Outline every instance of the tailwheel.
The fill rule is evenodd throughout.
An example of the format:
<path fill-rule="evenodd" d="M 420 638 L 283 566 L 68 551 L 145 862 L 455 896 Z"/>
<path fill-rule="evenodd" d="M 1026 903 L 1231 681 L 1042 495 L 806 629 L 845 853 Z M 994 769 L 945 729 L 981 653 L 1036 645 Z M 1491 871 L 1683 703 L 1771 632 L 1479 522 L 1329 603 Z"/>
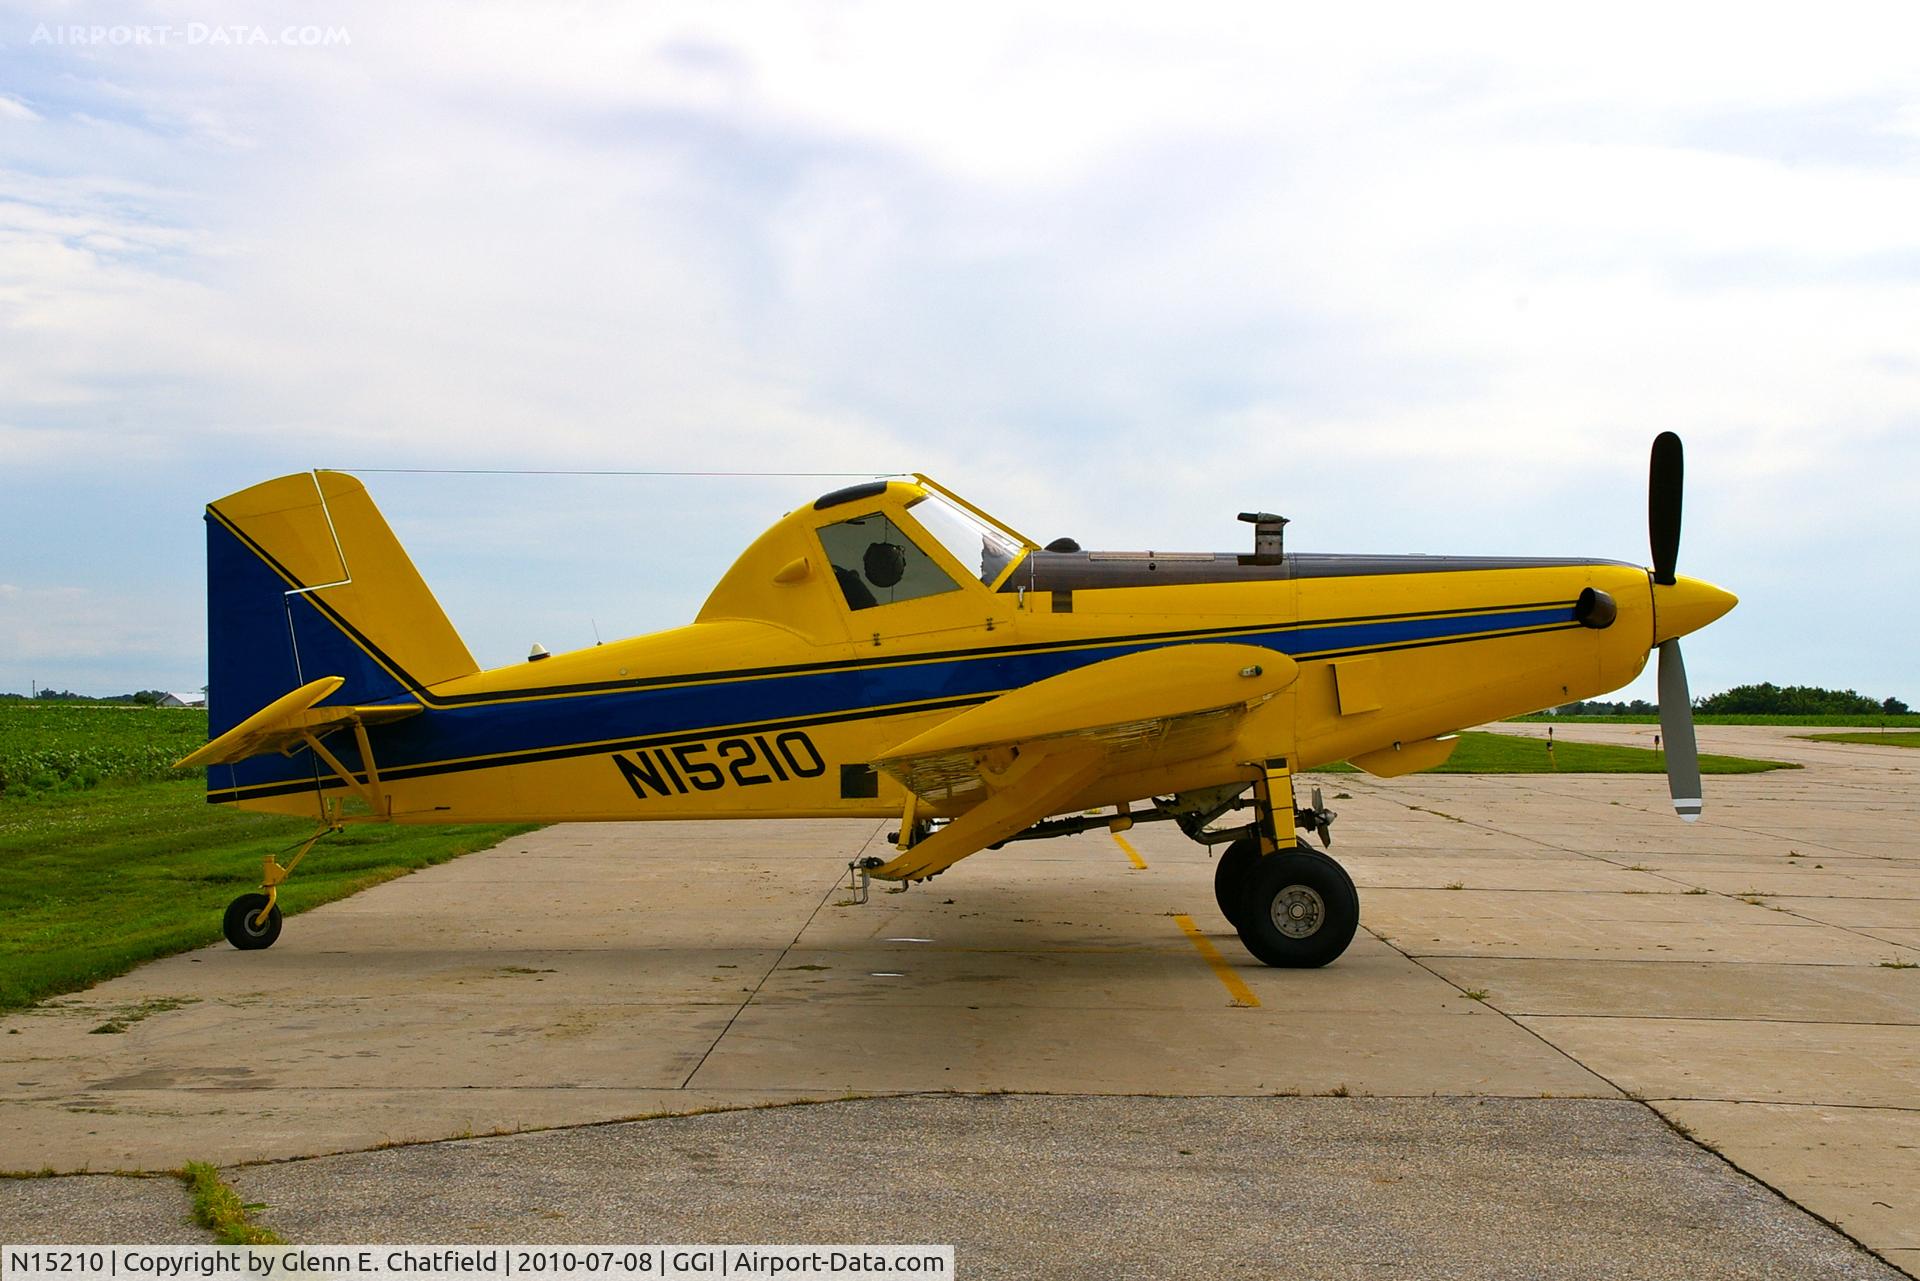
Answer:
<path fill-rule="evenodd" d="M 1358 892 L 1343 868 L 1326 856 L 1294 849 L 1259 858 L 1257 866 L 1245 882 L 1234 922 L 1244 945 L 1258 959 L 1269 966 L 1303 968 L 1326 966 L 1344 952 L 1356 931 L 1359 914 Z"/>
<path fill-rule="evenodd" d="M 282 913 L 277 904 L 277 887 L 284 882 L 323 836 L 341 830 L 343 823 L 356 821 L 352 819 L 342 820 L 335 816 L 329 824 L 304 841 L 292 859 L 283 867 L 271 853 L 263 858 L 262 888 L 266 892 L 241 895 L 228 905 L 223 920 L 223 932 L 230 945 L 241 950 L 256 950 L 268 948 L 278 939 L 282 926 Z"/>
<path fill-rule="evenodd" d="M 1229 844 L 1217 862 L 1214 879 L 1217 904 L 1224 917 L 1238 928 L 1243 914 L 1243 906 L 1248 886 L 1261 860 L 1258 837 L 1246 837 Z"/>
<path fill-rule="evenodd" d="M 282 916 L 280 908 L 266 893 L 252 893 L 239 896 L 226 909 L 223 921 L 223 931 L 228 942 L 238 950 L 255 950 L 267 948 L 275 942 L 281 932 Z"/>

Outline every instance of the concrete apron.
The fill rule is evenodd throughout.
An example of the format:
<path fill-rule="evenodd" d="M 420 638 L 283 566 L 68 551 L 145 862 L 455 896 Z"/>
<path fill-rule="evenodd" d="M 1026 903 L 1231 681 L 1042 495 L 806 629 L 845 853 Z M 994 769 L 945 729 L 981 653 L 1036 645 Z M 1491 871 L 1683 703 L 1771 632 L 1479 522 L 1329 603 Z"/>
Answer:
<path fill-rule="evenodd" d="M 1269 971 L 1248 958 L 1213 906 L 1210 856 L 1163 826 L 1128 834 L 1135 855 L 1102 833 L 984 853 L 929 884 L 850 906 L 843 871 L 888 825 L 866 822 L 552 827 L 293 919 L 269 952 L 213 948 L 163 961 L 0 1024 L 0 1164 L 11 1169 L 160 1169 L 197 1158 L 227 1164 L 477 1134 L 864 1094 L 1009 1091 L 1067 1094 L 1640 1097 L 1730 1160 L 1911 1270 L 1920 1247 L 1920 970 L 1889 967 L 1920 960 L 1920 791 L 1900 749 L 1800 743 L 1787 731 L 1702 727 L 1703 749 L 1803 760 L 1805 771 L 1708 779 L 1708 817 L 1688 828 L 1669 814 L 1661 778 L 1630 776 L 1324 778 L 1342 858 L 1362 888 L 1364 929 L 1346 956 L 1325 971 Z M 106 1036 L 91 1029 L 160 997 L 190 1001 Z M 1646 727 L 1593 727 L 1592 738 L 1621 740 Z"/>

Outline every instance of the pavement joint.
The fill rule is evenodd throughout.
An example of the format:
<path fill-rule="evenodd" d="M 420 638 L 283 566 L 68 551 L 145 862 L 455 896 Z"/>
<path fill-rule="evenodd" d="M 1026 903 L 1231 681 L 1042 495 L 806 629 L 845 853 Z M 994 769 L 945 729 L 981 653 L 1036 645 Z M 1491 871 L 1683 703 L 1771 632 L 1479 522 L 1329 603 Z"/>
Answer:
<path fill-rule="evenodd" d="M 1591 1065 L 1582 1062 L 1568 1051 L 1550 1040 L 1538 1030 L 1501 1009 L 1486 996 L 1471 997 L 1509 1025 L 1525 1033 L 1575 1066 L 1593 1075 L 1624 1096 L 1631 1097 L 1619 1084 Z M 1389 940 L 1381 939 L 1385 945 L 1402 954 L 1411 963 L 1457 990 L 1464 998 L 1473 990 L 1424 964 L 1421 957 L 1403 949 Z"/>
<path fill-rule="evenodd" d="M 1685 956 L 1661 957 L 1644 955 L 1631 957 L 1578 957 L 1581 964 L 1663 964 L 1681 966 L 1706 963 L 1730 967 L 1776 967 L 1784 963 L 1776 960 L 1762 960 L 1716 959 L 1709 963 Z M 1434 960 L 1562 962 L 1571 959 L 1565 955 L 1473 952 L 1457 953 L 1428 951 L 1402 953 L 1413 960 Z M 1818 970 L 1851 970 L 1863 968 L 1859 962 L 1838 961 L 1796 960 L 1790 963 L 1797 967 Z M 1901 947 L 1911 947 L 1905 944 L 1895 944 Z M 1781 927 L 1797 929 L 1805 927 Z"/>
<path fill-rule="evenodd" d="M 1718 1096 L 1631 1096 L 1642 1102 L 1701 1103 L 1762 1106 L 1770 1108 L 1786 1108 L 1907 1113 L 1920 1114 L 1920 1106 L 1877 1103 L 1870 1104 L 1804 1100 L 1729 1098 Z"/>
<path fill-rule="evenodd" d="M 1699 1150 L 1722 1162 L 1735 1177 L 1748 1181 L 1785 1200 L 1795 1203 L 1804 1212 L 1834 1232 L 1844 1237 L 1865 1253 L 1895 1266 L 1900 1266 L 1885 1253 L 1862 1241 L 1839 1222 L 1793 1198 L 1762 1176 L 1734 1161 L 1716 1146 L 1704 1140 L 1688 1125 L 1662 1113 L 1652 1100 L 1636 1098 L 1636 1102 L 1641 1103 L 1678 1136 Z"/>
<path fill-rule="evenodd" d="M 1903 1022 L 1894 1020 L 1845 1020 L 1764 1016 L 1587 1012 L 1577 1017 L 1590 1020 L 1628 1020 L 1644 1022 L 1711 1022 L 1842 1027 L 1887 1027 L 1910 1028 L 1920 1025 L 1914 1021 Z M 1509 1009 L 1502 1008 L 1501 1012 L 1514 1019 L 1570 1017 L 1556 1011 Z M 1498 1008 L 1498 997 L 1489 997 L 1486 1003 Z"/>
<path fill-rule="evenodd" d="M 953 1240 L 969 1274 L 1020 1277 L 1266 1275 L 1272 1270 L 1274 1221 L 1285 1221 L 1291 1266 L 1306 1274 L 1347 1279 L 1381 1275 L 1519 1278 L 1598 1275 L 1722 1280 L 1763 1275 L 1857 1281 L 1893 1276 L 1845 1239 L 1678 1136 L 1661 1117 L 1617 1099 L 1571 1103 L 1313 1098 L 1246 1101 L 1093 1099 L 1016 1095 L 982 1099 L 916 1098 L 695 1118 L 266 1167 L 235 1178 L 248 1198 L 270 1202 L 276 1228 L 303 1239 L 445 1239 L 593 1241 L 624 1229 L 651 1239 L 793 1239 L 811 1226 L 824 1240 Z M 396 1222 L 388 1206 L 396 1189 L 408 1194 L 409 1215 Z M 1578 1187 L 1578 1213 L 1569 1214 L 1568 1186 Z"/>
<path fill-rule="evenodd" d="M 1177 1093 L 1150 1091 L 1085 1092 L 1033 1090 L 900 1090 L 712 1106 L 695 1109 L 647 1112 L 586 1121 L 401 1140 L 323 1151 L 235 1160 L 218 1168 L 235 1170 L 295 1164 L 331 1157 L 469 1144 L 490 1140 L 589 1131 L 651 1122 L 871 1101 L 932 1099 L 937 1100 L 988 1100 L 1001 1098 L 1135 1100 L 1187 1100 L 1225 1102 L 1266 1100 L 1363 1098 L 1367 1100 L 1416 1102 L 1436 1100 L 1526 1102 L 1579 1097 L 1534 1093 L 1369 1092 L 1360 1096 L 1336 1086 L 1326 1090 L 1247 1093 Z M 1848 1109 L 1884 1112 L 1920 1111 L 1915 1109 L 1886 1106 L 1675 1096 L 1640 1096 L 1621 1090 L 1616 1100 L 1651 1106 L 1668 1103 L 1751 1104 L 1773 1108 Z M 8 1173 L 0 1176 L 0 1182 L 85 1178 L 117 1178 L 159 1181 L 178 1180 L 177 1170 L 100 1170 L 70 1173 L 52 1172 Z M 1662 1115 L 1662 1122 L 1672 1128 L 1673 1122 Z"/>

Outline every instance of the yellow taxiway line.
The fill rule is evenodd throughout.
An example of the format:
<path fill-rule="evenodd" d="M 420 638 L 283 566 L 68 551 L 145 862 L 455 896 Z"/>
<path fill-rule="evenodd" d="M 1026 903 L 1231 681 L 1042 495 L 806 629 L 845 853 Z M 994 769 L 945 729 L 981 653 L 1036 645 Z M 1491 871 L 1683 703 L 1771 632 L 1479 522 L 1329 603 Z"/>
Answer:
<path fill-rule="evenodd" d="M 1200 932 L 1190 916 L 1176 913 L 1174 919 L 1226 989 L 1237 1006 L 1256 1008 L 1262 1004 L 1205 935 Z"/>
<path fill-rule="evenodd" d="M 1134 868 L 1138 870 L 1146 870 L 1148 865 L 1134 847 L 1119 832 L 1111 832 L 1112 839 L 1129 858 Z"/>

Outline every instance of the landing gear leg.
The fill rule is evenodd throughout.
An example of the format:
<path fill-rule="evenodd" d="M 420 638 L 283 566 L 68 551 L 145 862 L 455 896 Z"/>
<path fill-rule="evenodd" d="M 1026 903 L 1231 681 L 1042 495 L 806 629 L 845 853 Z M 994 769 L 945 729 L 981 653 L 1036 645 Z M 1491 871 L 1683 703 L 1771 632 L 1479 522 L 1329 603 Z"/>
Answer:
<path fill-rule="evenodd" d="M 262 887 L 265 892 L 241 895 L 228 905 L 223 918 L 223 933 L 229 943 L 238 950 L 260 950 L 271 946 L 280 935 L 283 917 L 277 902 L 277 890 L 320 838 L 340 828 L 331 824 L 306 841 L 292 859 L 283 867 L 272 854 L 264 857 Z"/>
<path fill-rule="evenodd" d="M 1326 965 L 1343 953 L 1358 927 L 1359 907 L 1357 891 L 1347 873 L 1331 857 L 1300 847 L 1295 835 L 1296 825 L 1319 831 L 1324 842 L 1332 816 L 1321 807 L 1317 795 L 1312 810 L 1294 809 L 1290 767 L 1286 761 L 1269 762 L 1255 786 L 1256 836 L 1230 846 L 1216 871 L 1216 894 L 1247 950 L 1264 963 L 1275 967 L 1314 967 Z"/>

